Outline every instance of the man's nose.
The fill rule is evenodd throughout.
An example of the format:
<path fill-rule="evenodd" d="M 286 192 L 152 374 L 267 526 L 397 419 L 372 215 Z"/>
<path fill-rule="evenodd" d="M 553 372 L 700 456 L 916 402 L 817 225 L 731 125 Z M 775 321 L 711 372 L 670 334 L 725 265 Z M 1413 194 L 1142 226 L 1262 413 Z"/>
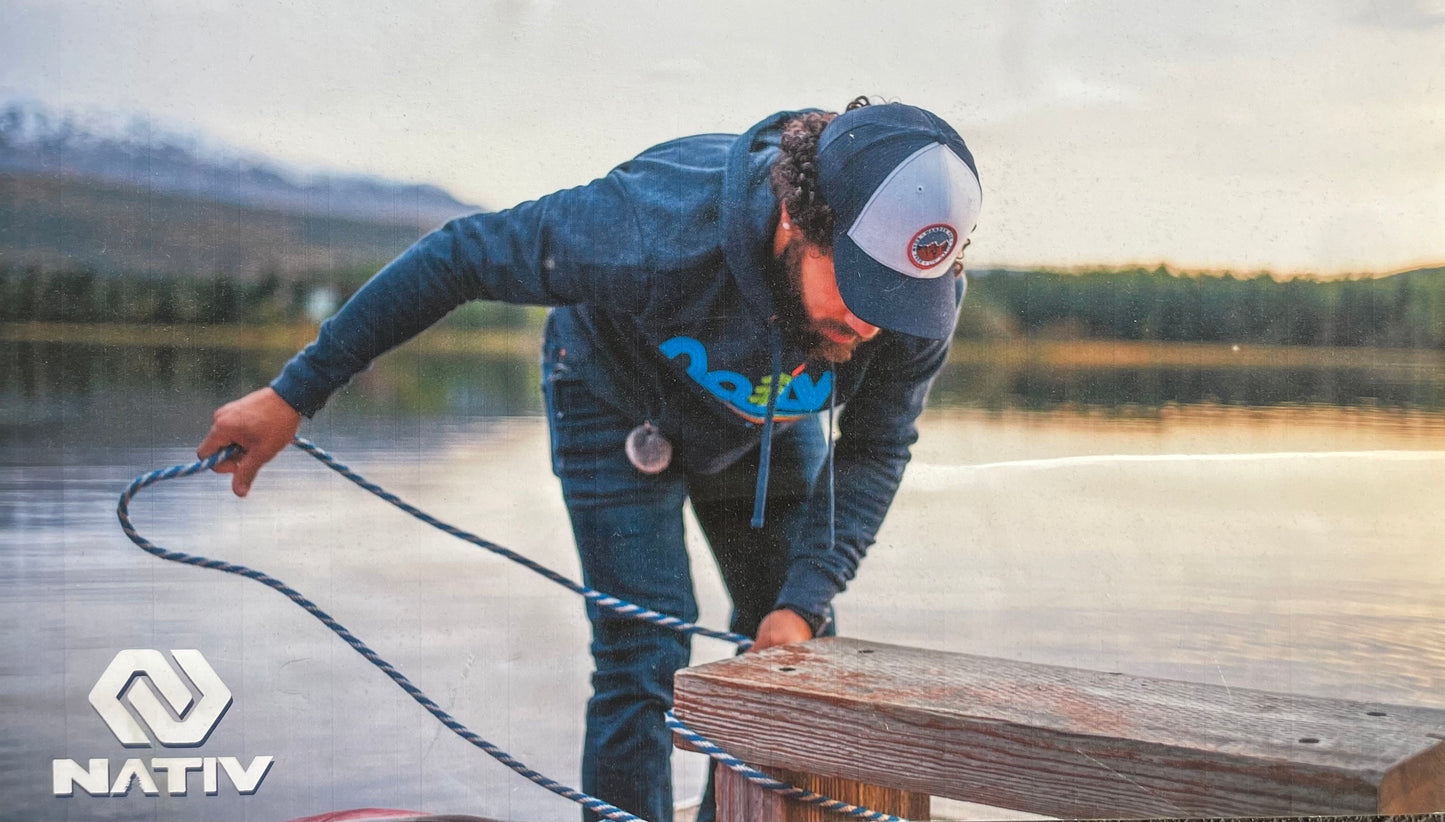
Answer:
<path fill-rule="evenodd" d="M 864 341 L 870 340 L 878 334 L 880 330 L 879 327 L 866 323 L 857 317 L 851 312 L 847 312 L 845 318 L 846 325 Z"/>

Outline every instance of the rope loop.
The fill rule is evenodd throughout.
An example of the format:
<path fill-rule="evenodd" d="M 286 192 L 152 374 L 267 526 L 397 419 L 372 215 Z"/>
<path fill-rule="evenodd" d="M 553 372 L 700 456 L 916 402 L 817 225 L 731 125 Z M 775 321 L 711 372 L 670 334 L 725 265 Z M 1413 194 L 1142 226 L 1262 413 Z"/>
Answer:
<path fill-rule="evenodd" d="M 130 503 L 140 491 L 159 482 L 202 473 L 240 454 L 238 446 L 230 446 L 196 462 L 153 471 L 135 478 L 121 493 L 116 512 L 123 532 L 136 546 L 161 559 L 238 575 L 270 587 L 304 609 L 395 682 L 408 695 L 454 733 L 520 775 L 606 819 L 621 822 L 645 822 L 633 814 L 542 775 L 474 732 L 449 714 L 393 666 L 312 601 L 278 579 L 246 566 L 159 547 L 139 533 L 130 518 Z M 733 632 L 713 630 L 626 601 L 578 583 L 520 554 L 435 518 L 361 476 L 310 441 L 297 435 L 291 443 L 360 487 L 414 517 L 450 535 L 511 560 L 603 607 L 625 616 L 686 633 L 731 642 L 745 650 L 752 646 L 752 639 Z M 669 711 L 666 715 L 667 727 L 706 753 L 756 783 L 788 797 L 860 819 L 881 822 L 901 822 L 895 817 L 844 803 L 782 783 L 746 766 L 708 741 L 685 728 Z"/>

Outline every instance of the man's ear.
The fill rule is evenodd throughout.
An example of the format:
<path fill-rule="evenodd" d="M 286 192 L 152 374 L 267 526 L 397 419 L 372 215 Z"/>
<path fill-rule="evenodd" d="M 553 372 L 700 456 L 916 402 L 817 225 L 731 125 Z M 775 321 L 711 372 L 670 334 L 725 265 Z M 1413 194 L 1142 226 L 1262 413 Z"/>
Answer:
<path fill-rule="evenodd" d="M 781 256 L 798 231 L 792 222 L 785 203 L 780 203 L 780 213 L 778 225 L 775 229 L 773 251 L 775 256 Z"/>

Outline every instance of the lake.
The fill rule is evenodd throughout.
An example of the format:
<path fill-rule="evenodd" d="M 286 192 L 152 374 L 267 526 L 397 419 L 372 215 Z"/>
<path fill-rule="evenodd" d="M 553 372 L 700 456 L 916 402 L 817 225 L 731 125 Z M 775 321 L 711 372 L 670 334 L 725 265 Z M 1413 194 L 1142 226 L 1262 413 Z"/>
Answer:
<path fill-rule="evenodd" d="M 963 346 L 936 386 L 914 459 L 890 517 L 853 586 L 837 600 L 841 633 L 875 641 L 1284 692 L 1445 708 L 1445 356 L 1418 352 L 1308 351 L 1022 343 L 1011 346 Z M 283 350 L 212 347 L 199 340 L 162 346 L 0 342 L 0 607 L 7 629 L 0 661 L 0 817 L 11 819 L 285 819 L 343 808 L 379 806 L 525 820 L 577 818 L 573 806 L 517 776 L 448 732 L 361 657 L 286 598 L 247 579 L 156 560 L 132 546 L 115 523 L 115 498 L 134 475 L 190 460 L 216 406 L 266 382 L 288 356 Z M 138 528 L 161 546 L 245 564 L 280 578 L 317 602 L 475 731 L 541 772 L 575 786 L 590 659 L 580 599 L 515 565 L 423 526 L 291 449 L 268 468 L 245 501 L 214 475 L 173 481 L 144 492 L 132 507 Z M 578 569 L 557 484 L 549 472 L 535 356 L 402 350 L 360 378 L 302 431 L 364 475 L 432 513 L 576 578 Z M 199 649 L 235 700 L 199 748 L 124 748 L 86 698 L 121 649 Z M 51 760 L 108 759 L 112 780 L 127 758 L 276 758 L 254 795 L 239 796 L 223 772 L 213 797 L 192 772 L 186 795 L 146 796 L 135 786 L 126 797 L 53 796 Z M 704 544 L 693 539 L 693 572 L 706 626 L 726 625 L 726 597 Z M 702 761 L 688 754 L 675 763 L 679 800 L 701 792 Z M 729 646 L 697 639 L 695 663 L 731 654 Z"/>

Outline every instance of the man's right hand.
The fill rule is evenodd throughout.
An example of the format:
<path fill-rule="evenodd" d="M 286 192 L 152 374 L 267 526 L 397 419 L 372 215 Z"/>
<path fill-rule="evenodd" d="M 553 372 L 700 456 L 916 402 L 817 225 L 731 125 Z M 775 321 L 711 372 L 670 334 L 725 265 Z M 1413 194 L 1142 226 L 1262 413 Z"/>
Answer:
<path fill-rule="evenodd" d="M 265 387 L 223 406 L 214 413 L 212 428 L 197 450 L 198 457 L 205 458 L 229 445 L 238 445 L 243 450 L 237 457 L 219 464 L 212 470 L 233 474 L 232 489 L 237 496 L 246 496 L 259 470 L 292 441 L 300 427 L 301 415 L 271 388 Z"/>

